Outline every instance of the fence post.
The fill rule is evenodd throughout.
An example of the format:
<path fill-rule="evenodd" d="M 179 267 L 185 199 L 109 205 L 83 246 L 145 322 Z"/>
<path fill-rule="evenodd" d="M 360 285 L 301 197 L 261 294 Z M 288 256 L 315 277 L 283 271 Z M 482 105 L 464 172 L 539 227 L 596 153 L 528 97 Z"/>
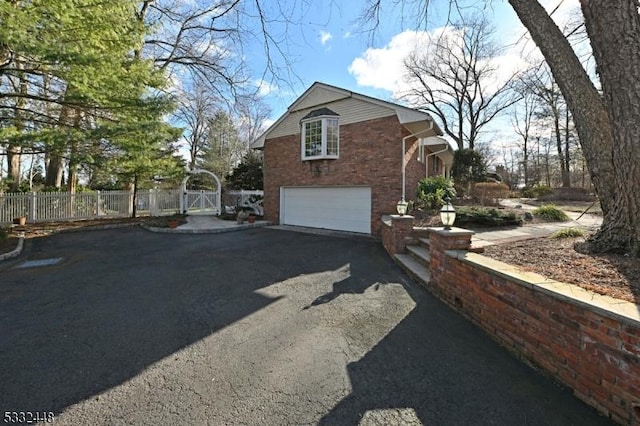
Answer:
<path fill-rule="evenodd" d="M 29 215 L 29 221 L 35 221 L 36 219 L 36 204 L 37 196 L 36 192 L 32 192 L 31 195 L 31 199 Z"/>
<path fill-rule="evenodd" d="M 157 193 L 158 189 L 156 188 L 151 188 L 153 189 L 149 189 L 149 215 L 152 216 L 157 216 Z"/>
<path fill-rule="evenodd" d="M 135 199 L 134 201 L 134 193 L 133 189 L 130 189 L 129 192 L 128 212 L 128 217 L 131 217 L 133 213 Z"/>
<path fill-rule="evenodd" d="M 100 191 L 98 190 L 96 191 L 95 204 L 96 202 L 95 216 L 98 217 L 100 216 Z"/>

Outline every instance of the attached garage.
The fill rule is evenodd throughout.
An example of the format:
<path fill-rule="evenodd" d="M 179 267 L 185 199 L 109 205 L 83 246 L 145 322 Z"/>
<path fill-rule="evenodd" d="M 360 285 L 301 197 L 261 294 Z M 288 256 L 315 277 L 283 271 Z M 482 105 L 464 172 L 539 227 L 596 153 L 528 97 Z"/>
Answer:
<path fill-rule="evenodd" d="M 346 231 L 371 234 L 371 187 L 353 187 L 333 186 L 331 187 L 282 187 L 280 197 L 280 224 Z"/>

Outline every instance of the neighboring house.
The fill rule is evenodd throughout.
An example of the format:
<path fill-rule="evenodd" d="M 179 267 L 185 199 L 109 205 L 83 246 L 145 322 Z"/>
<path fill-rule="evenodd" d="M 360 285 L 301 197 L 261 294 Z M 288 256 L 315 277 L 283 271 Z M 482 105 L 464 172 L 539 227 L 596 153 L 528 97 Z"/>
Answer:
<path fill-rule="evenodd" d="M 453 149 L 445 139 L 437 136 L 443 133 L 429 114 L 325 84 L 316 82 L 298 98 L 278 120 L 252 144 L 252 148 L 263 150 L 264 166 L 264 204 L 265 218 L 274 223 L 357 232 L 376 235 L 380 234 L 380 219 L 383 214 L 395 214 L 397 202 L 403 197 L 407 200 L 414 200 L 418 181 L 426 176 L 448 174 L 453 160 Z"/>

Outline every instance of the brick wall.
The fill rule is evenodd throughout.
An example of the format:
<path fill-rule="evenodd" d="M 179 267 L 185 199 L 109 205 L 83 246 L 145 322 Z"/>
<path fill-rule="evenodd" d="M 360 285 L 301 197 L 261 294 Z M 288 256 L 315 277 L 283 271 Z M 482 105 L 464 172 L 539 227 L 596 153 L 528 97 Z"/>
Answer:
<path fill-rule="evenodd" d="M 431 275 L 430 290 L 455 309 L 472 320 L 509 350 L 533 363 L 572 389 L 576 396 L 619 423 L 640 425 L 640 318 L 637 305 L 600 296 L 570 285 L 551 281 L 536 274 L 524 273 L 512 266 L 466 251 L 448 249 L 463 249 L 469 237 L 431 233 Z"/>
<path fill-rule="evenodd" d="M 382 222 L 381 236 L 383 246 L 390 255 L 406 252 L 406 245 L 414 243 L 413 230 L 413 216 L 388 215 L 383 217 Z"/>
<path fill-rule="evenodd" d="M 373 234 L 380 236 L 381 224 L 379 219 L 382 215 L 395 213 L 395 205 L 401 196 L 402 186 L 401 160 L 402 146 L 402 138 L 408 136 L 409 132 L 398 122 L 397 117 L 393 116 L 340 126 L 340 158 L 335 160 L 301 161 L 300 134 L 269 139 L 264 142 L 264 184 L 265 196 L 264 201 L 265 219 L 275 223 L 279 223 L 280 193 L 280 186 L 370 186 L 372 191 L 371 225 Z M 424 176 L 424 165 L 417 161 L 417 141 L 407 142 L 407 177 L 406 184 L 407 200 L 414 199 L 418 179 Z"/>

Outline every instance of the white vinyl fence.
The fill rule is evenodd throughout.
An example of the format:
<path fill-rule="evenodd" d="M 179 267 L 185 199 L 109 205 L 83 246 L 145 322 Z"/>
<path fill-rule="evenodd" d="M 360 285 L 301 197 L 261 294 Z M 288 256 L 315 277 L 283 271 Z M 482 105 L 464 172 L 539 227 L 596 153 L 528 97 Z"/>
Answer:
<path fill-rule="evenodd" d="M 133 193 L 128 191 L 96 191 L 71 194 L 70 192 L 13 193 L 0 194 L 0 224 L 12 222 L 14 218 L 25 216 L 29 222 L 55 221 L 98 218 L 124 217 L 131 216 L 133 209 Z M 137 196 L 137 215 L 160 215 L 177 213 L 180 209 L 180 190 L 161 190 L 139 190 Z"/>
<path fill-rule="evenodd" d="M 132 215 L 133 207 L 133 191 L 94 191 L 81 193 L 57 192 L 8 193 L 0 194 L 0 224 L 11 223 L 14 218 L 25 216 L 29 222 L 38 222 L 120 217 L 128 217 Z M 136 215 L 141 216 L 157 216 L 178 213 L 183 209 L 188 214 L 219 214 L 222 208 L 214 202 L 216 192 L 202 191 L 187 191 L 183 196 L 181 205 L 181 190 L 154 190 L 139 190 L 137 196 Z M 252 207 L 257 214 L 263 215 L 262 201 L 264 192 L 260 190 L 225 191 L 223 202 L 226 211 L 234 210 L 239 207 Z"/>

